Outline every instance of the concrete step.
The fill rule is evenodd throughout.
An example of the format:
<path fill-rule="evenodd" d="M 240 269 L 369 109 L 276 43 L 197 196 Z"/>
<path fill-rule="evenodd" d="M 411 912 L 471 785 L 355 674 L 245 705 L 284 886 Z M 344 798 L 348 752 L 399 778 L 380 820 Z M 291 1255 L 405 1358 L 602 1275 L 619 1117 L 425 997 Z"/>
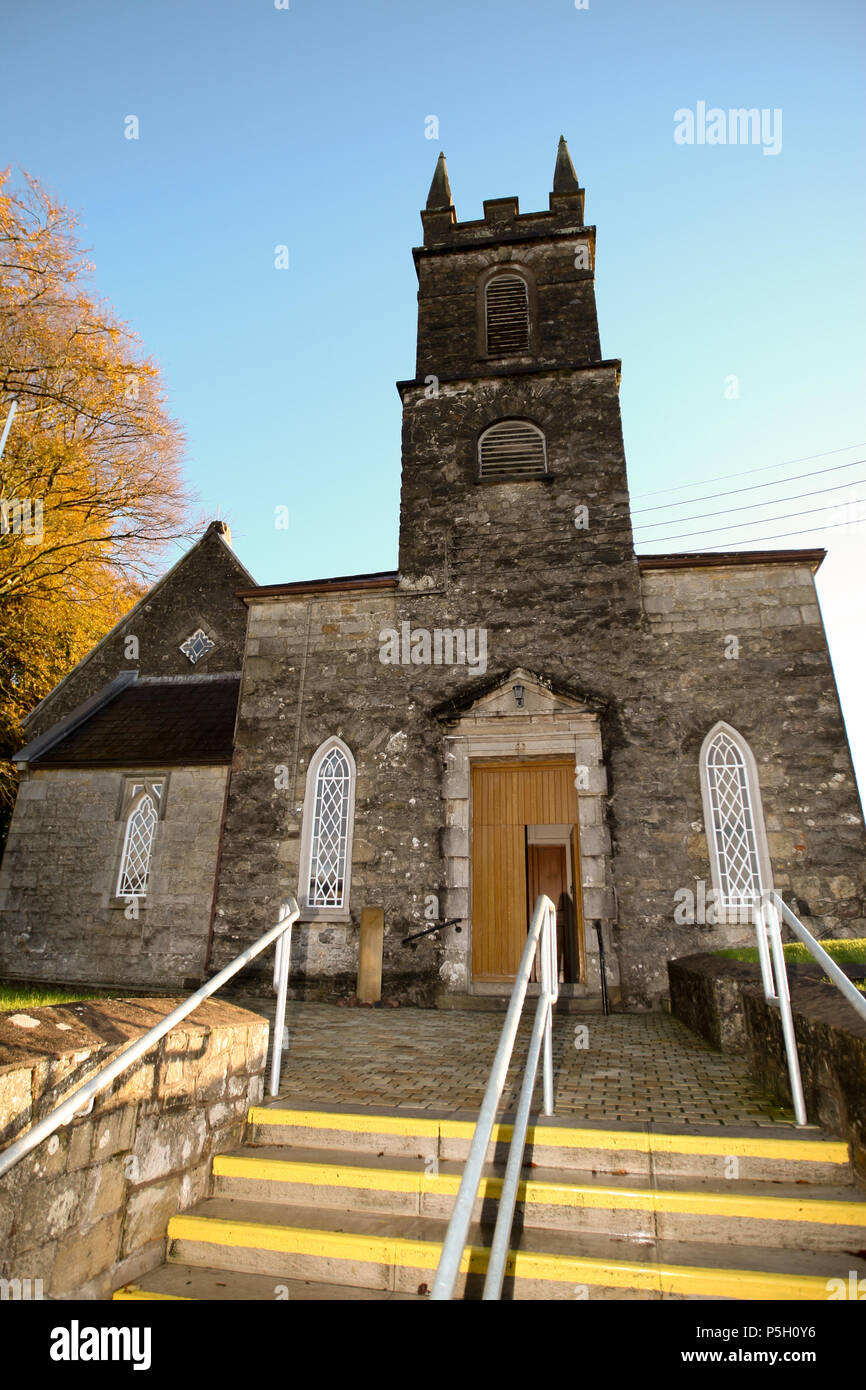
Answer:
<path fill-rule="evenodd" d="M 168 1263 L 142 1277 L 138 1283 L 128 1285 L 113 1294 L 114 1300 L 127 1301 L 194 1300 L 213 1301 L 417 1301 L 418 1294 L 398 1293 L 390 1290 L 331 1284 L 318 1281 L 288 1279 L 278 1282 L 271 1276 Z"/>
<path fill-rule="evenodd" d="M 707 1298 L 805 1300 L 826 1300 L 832 1279 L 866 1276 L 866 1261 L 844 1252 L 818 1252 L 660 1239 L 630 1240 L 608 1235 L 524 1228 L 515 1238 L 508 1260 L 506 1298 Z M 169 1221 L 169 1263 L 271 1277 L 280 1282 L 293 1279 L 411 1294 L 425 1293 L 432 1284 L 447 1224 L 435 1218 L 296 1207 L 280 1203 L 211 1198 Z M 474 1226 L 463 1261 L 458 1297 L 477 1297 L 486 1267 L 491 1228 Z"/>
<path fill-rule="evenodd" d="M 542 1167 L 658 1179 L 663 1176 L 746 1181 L 773 1181 L 844 1185 L 851 1180 L 848 1147 L 842 1141 L 828 1139 L 815 1126 L 804 1130 L 773 1123 L 737 1128 L 725 1126 L 681 1127 L 652 1124 L 637 1128 L 537 1115 L 528 1131 L 527 1160 Z M 475 1116 L 410 1109 L 316 1107 L 281 1101 L 251 1108 L 249 1115 L 249 1141 L 255 1145 L 323 1148 L 339 1152 L 411 1157 L 423 1163 L 429 1159 L 465 1161 L 475 1128 Z M 488 1162 L 505 1162 L 513 1126 L 506 1115 L 496 1123 L 487 1156 Z"/>
<path fill-rule="evenodd" d="M 852 1185 L 804 1190 L 803 1184 L 689 1179 L 666 1175 L 644 1185 L 628 1175 L 566 1174 L 561 1170 L 527 1165 L 518 1190 L 517 1229 L 531 1227 L 611 1234 L 630 1239 L 649 1237 L 682 1241 L 714 1241 L 720 1244 L 773 1244 L 779 1248 L 833 1251 L 866 1248 L 866 1198 Z M 213 1197 L 365 1212 L 449 1219 L 459 1187 L 464 1165 L 456 1161 L 356 1153 L 344 1158 L 331 1150 L 261 1146 L 215 1156 Z M 475 1221 L 495 1223 L 505 1166 L 501 1162 L 486 1167 L 474 1211 Z"/>

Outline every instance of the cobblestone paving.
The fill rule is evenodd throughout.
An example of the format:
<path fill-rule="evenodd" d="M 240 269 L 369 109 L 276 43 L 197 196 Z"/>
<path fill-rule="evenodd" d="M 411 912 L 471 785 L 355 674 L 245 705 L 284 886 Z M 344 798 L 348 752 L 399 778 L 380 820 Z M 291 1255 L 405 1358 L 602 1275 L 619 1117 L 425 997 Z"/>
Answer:
<path fill-rule="evenodd" d="M 478 1111 L 503 1022 L 503 1014 L 413 1009 L 345 1009 L 327 1004 L 290 1001 L 287 1017 L 291 1043 L 282 1074 L 281 1095 L 294 1101 L 329 1104 Z M 618 1015 L 608 1017 L 559 1015 L 554 1024 L 555 1114 L 579 1115 L 591 1121 L 652 1122 L 705 1125 L 789 1124 L 794 1121 L 753 1088 L 742 1061 L 714 1050 L 676 1020 L 665 1014 Z M 522 1023 L 502 1107 L 513 1109 L 531 1028 L 528 1012 Z M 577 1028 L 586 1028 L 585 1047 L 576 1048 Z"/>

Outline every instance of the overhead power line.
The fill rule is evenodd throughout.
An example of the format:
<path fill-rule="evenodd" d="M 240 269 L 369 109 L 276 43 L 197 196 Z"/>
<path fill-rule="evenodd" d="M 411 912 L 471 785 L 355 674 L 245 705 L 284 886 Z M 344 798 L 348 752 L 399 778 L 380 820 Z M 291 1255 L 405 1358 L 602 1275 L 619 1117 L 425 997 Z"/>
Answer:
<path fill-rule="evenodd" d="M 866 482 L 866 478 L 861 478 L 849 483 L 834 485 L 780 498 L 775 498 L 762 502 L 748 504 L 728 509 L 732 513 L 769 507 L 792 500 L 800 500 L 805 497 L 813 497 L 832 491 L 854 487 Z M 634 529 L 642 531 L 697 520 L 718 518 L 724 513 L 718 511 L 690 516 L 666 519 L 658 523 L 648 523 Z M 741 523 L 742 525 L 751 524 L 761 524 L 762 520 L 774 521 L 778 518 L 757 519 L 754 523 Z M 833 504 L 839 506 L 845 503 Z"/>
<path fill-rule="evenodd" d="M 866 517 L 856 520 L 822 525 L 797 531 L 749 538 L 740 538 L 732 542 L 716 543 L 705 547 L 701 547 L 701 551 L 724 550 L 736 545 L 762 545 L 771 540 L 807 535 L 812 535 L 817 531 L 821 532 L 830 529 L 861 525 L 866 521 Z M 652 544 L 661 544 L 662 540 L 653 540 Z M 676 538 L 662 538 L 667 540 Z"/>
<path fill-rule="evenodd" d="M 710 485 L 716 482 L 734 478 L 753 475 L 779 468 L 793 466 L 801 462 L 810 461 L 843 452 L 866 445 L 866 440 L 852 445 L 772 465 L 768 465 L 754 469 L 750 469 L 711 478 L 634 495 L 636 500 L 650 496 L 662 495 L 673 492 L 685 490 L 692 487 Z M 693 501 L 698 499 L 686 499 L 686 501 Z"/>
<path fill-rule="evenodd" d="M 840 502 L 821 507 L 808 509 L 744 523 L 735 524 L 734 529 L 740 529 L 744 526 L 757 526 L 769 524 L 774 524 L 783 520 L 814 514 L 828 510 L 833 510 L 847 504 Z M 679 533 L 675 535 L 662 538 L 647 538 L 654 544 L 712 534 L 731 529 L 728 525 L 709 529 L 704 529 L 689 533 Z M 741 537 L 741 541 L 732 543 L 742 543 L 742 539 L 749 540 Z"/>
<path fill-rule="evenodd" d="M 706 495 L 696 498 L 685 499 L 683 503 L 677 502 L 666 504 L 659 504 L 653 507 L 633 510 L 632 515 L 661 510 L 667 510 L 673 507 L 696 503 L 763 489 L 769 487 L 782 485 L 787 482 L 796 482 L 807 478 L 820 476 L 866 463 L 866 459 L 861 458 L 845 464 L 832 466 L 825 469 L 817 470 L 788 479 L 782 479 L 774 483 L 754 484 L 743 488 L 731 489 L 715 494 Z M 676 518 L 671 518 L 671 524 L 676 524 Z"/>

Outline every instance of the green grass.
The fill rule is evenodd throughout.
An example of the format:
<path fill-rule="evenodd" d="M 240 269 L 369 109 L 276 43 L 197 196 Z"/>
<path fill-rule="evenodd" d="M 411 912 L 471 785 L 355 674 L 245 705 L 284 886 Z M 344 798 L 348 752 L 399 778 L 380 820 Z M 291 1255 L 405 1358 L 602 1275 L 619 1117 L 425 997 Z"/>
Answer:
<path fill-rule="evenodd" d="M 821 940 L 820 944 L 835 962 L 866 965 L 866 938 Z M 805 945 L 799 942 L 784 943 L 783 949 L 786 960 L 792 963 L 817 963 Z M 759 961 L 758 947 L 741 947 L 717 951 L 714 955 L 746 962 L 755 963 Z M 859 991 L 866 993 L 866 980 L 851 981 Z M 825 975 L 825 983 L 833 983 Z"/>
<path fill-rule="evenodd" d="M 823 940 L 819 943 L 830 957 L 837 962 L 862 964 L 866 964 L 866 938 L 855 939 Z M 802 942 L 784 943 L 784 952 L 786 960 L 795 963 L 815 963 L 814 958 Z M 739 947 L 719 951 L 714 954 L 727 958 L 747 962 L 758 962 L 759 956 L 757 947 Z"/>
<path fill-rule="evenodd" d="M 10 1012 L 56 1004 L 63 1004 L 94 998 L 101 999 L 117 997 L 111 994 L 91 990 L 59 987 L 53 988 L 37 985 L 26 985 L 0 984 L 0 1012 Z"/>

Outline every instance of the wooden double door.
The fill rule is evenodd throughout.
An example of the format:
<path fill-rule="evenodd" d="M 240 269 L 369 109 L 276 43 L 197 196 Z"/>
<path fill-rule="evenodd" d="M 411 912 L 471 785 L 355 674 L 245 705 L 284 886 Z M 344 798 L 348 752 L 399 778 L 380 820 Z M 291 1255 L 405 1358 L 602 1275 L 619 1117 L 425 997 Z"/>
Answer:
<path fill-rule="evenodd" d="M 472 773 L 472 975 L 474 982 L 508 982 L 514 980 L 525 944 L 531 911 L 539 894 L 546 893 L 556 905 L 560 980 L 568 984 L 585 980 L 577 793 L 574 786 L 574 764 L 565 760 L 538 760 L 526 763 L 504 762 L 476 764 Z"/>

